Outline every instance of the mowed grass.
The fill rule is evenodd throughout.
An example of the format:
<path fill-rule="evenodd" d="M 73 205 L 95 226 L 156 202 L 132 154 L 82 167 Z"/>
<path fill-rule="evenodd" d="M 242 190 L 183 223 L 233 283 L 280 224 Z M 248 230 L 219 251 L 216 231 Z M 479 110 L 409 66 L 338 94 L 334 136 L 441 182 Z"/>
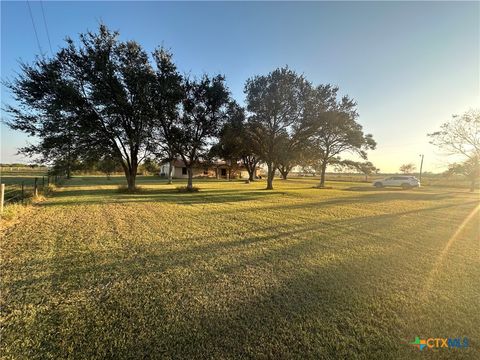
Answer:
<path fill-rule="evenodd" d="M 478 195 L 455 189 L 424 188 L 406 191 L 394 189 L 377 190 L 366 184 L 330 182 L 331 190 L 312 189 L 317 179 L 275 180 L 275 191 L 264 191 L 265 182 L 196 181 L 202 191 L 192 194 L 177 193 L 174 188 L 184 182 L 168 185 L 154 177 L 139 178 L 140 194 L 121 194 L 116 189 L 122 178 L 83 177 L 70 180 L 46 201 L 35 205 L 35 210 L 17 226 L 8 230 L 1 242 L 2 312 L 1 356 L 6 359 L 130 359 L 134 358 L 221 359 L 247 358 L 270 359 L 347 359 L 478 358 L 480 342 L 480 265 Z M 442 349 L 422 352 L 408 344 L 416 337 L 467 337 L 471 345 L 466 349 Z"/>
<path fill-rule="evenodd" d="M 0 167 L 0 183 L 8 185 L 17 185 L 23 182 L 27 185 L 33 184 L 35 179 L 37 177 L 40 184 L 42 176 L 47 177 L 47 169 L 42 167 L 38 168 L 32 168 L 24 167 L 26 168 L 6 167 Z"/>

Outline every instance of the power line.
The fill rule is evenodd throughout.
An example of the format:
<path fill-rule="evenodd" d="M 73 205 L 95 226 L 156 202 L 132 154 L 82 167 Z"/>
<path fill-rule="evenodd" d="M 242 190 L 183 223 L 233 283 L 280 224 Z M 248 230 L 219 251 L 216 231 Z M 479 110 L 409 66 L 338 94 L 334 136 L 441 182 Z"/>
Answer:
<path fill-rule="evenodd" d="M 44 11 L 43 2 L 44 1 L 40 0 L 40 2 L 43 18 L 45 28 L 49 45 L 50 51 L 53 56 L 53 52 L 50 39 L 49 33 L 48 29 L 45 15 Z"/>
<path fill-rule="evenodd" d="M 37 43 L 41 55 L 43 58 L 43 52 L 40 43 L 38 35 L 35 24 L 32 13 L 29 1 L 27 0 L 27 5 L 29 10 L 29 14 L 31 19 L 34 31 Z"/>

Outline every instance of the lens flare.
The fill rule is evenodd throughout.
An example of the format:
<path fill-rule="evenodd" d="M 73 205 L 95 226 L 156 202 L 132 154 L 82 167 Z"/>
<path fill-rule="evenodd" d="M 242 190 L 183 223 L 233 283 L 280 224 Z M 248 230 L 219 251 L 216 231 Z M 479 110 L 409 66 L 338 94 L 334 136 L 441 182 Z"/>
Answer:
<path fill-rule="evenodd" d="M 458 227 L 454 234 L 450 237 L 445 246 L 437 258 L 433 267 L 427 278 L 426 285 L 424 289 L 423 296 L 425 300 L 427 298 L 434 280 L 444 260 L 444 259 L 450 248 L 462 231 L 466 226 L 477 214 L 480 210 L 480 204 L 473 208 L 472 210 Z"/>

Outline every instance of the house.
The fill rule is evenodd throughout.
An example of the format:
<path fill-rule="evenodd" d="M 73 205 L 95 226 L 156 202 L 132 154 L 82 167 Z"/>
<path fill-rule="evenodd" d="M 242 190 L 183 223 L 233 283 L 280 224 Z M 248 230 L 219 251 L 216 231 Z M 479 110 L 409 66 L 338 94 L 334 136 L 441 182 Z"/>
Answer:
<path fill-rule="evenodd" d="M 201 177 L 223 179 L 235 178 L 248 179 L 249 175 L 247 169 L 241 162 L 232 167 L 227 161 L 221 160 L 217 160 L 209 162 L 200 162 L 193 167 L 193 177 Z M 173 161 L 173 165 L 172 178 L 188 178 L 187 168 L 182 160 L 177 159 Z M 160 166 L 160 170 L 159 175 L 163 177 L 168 177 L 170 162 L 163 162 Z M 260 168 L 255 169 L 255 176 L 257 179 Z"/>

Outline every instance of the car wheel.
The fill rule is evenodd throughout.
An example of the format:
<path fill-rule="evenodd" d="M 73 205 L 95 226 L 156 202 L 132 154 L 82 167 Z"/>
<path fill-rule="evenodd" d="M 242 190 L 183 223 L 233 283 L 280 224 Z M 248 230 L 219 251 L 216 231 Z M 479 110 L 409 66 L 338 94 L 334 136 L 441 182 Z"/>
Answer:
<path fill-rule="evenodd" d="M 382 188 L 383 186 L 384 185 L 380 182 L 377 182 L 373 185 L 377 188 Z"/>

